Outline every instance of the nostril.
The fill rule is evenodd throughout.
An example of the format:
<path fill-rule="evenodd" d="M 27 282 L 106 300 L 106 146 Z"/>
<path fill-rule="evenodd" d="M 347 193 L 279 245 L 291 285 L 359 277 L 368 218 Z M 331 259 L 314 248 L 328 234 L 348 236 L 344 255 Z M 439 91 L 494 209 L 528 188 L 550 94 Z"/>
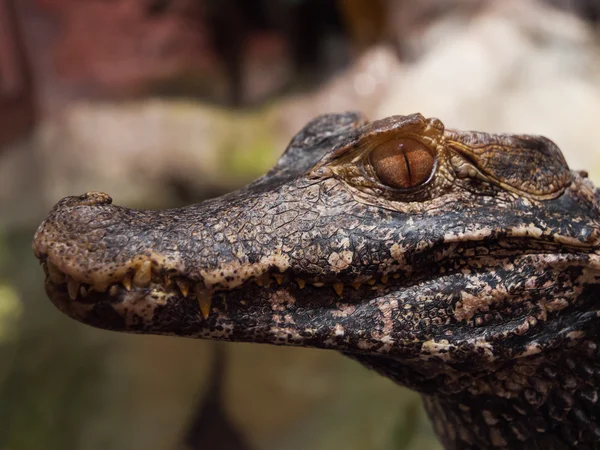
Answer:
<path fill-rule="evenodd" d="M 91 191 L 93 192 L 88 192 L 79 196 L 75 196 L 67 197 L 60 201 L 58 205 L 63 206 L 95 206 L 110 205 L 112 202 L 112 198 L 108 194 L 101 192 Z"/>
<path fill-rule="evenodd" d="M 91 191 L 79 196 L 80 202 L 81 200 L 81 205 L 89 206 L 98 205 L 108 205 L 112 203 L 112 198 L 108 194 L 101 192 Z"/>

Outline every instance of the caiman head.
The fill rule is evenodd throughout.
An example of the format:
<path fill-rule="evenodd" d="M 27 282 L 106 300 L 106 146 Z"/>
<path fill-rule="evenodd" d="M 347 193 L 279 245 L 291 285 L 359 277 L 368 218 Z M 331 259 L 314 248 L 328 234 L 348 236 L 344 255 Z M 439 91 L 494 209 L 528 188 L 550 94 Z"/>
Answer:
<path fill-rule="evenodd" d="M 93 192 L 61 200 L 38 229 L 32 246 L 46 273 L 46 292 L 59 310 L 84 323 L 110 330 L 337 349 L 398 381 L 427 394 L 484 393 L 491 389 L 488 376 L 576 342 L 587 342 L 584 352 L 595 351 L 589 341 L 598 328 L 600 281 L 600 199 L 584 173 L 570 171 L 559 149 L 547 138 L 523 135 L 495 135 L 447 130 L 440 121 L 417 114 L 367 122 L 358 114 L 325 115 L 309 123 L 293 140 L 273 169 L 260 179 L 235 193 L 184 208 L 156 211 L 131 209 L 113 205 L 109 195 Z M 502 395 L 510 396 L 509 387 L 501 385 Z"/>

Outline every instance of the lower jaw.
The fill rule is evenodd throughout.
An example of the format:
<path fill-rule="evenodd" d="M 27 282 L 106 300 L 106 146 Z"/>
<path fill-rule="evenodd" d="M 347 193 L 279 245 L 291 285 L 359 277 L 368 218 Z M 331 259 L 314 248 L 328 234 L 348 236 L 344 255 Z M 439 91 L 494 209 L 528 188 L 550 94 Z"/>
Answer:
<path fill-rule="evenodd" d="M 356 330 L 348 324 L 354 312 L 359 316 L 373 316 L 380 313 L 377 303 L 377 293 L 367 285 L 360 290 L 348 291 L 343 300 L 331 289 L 306 286 L 302 290 L 296 285 L 277 285 L 267 289 L 252 285 L 246 289 L 213 294 L 210 314 L 205 317 L 195 297 L 186 298 L 174 291 L 166 294 L 162 291 L 163 297 L 153 298 L 151 288 L 128 291 L 122 289 L 116 296 L 90 291 L 84 299 L 71 300 L 64 285 L 56 285 L 50 282 L 45 285 L 49 296 L 60 311 L 82 323 L 102 329 L 140 334 L 156 334 L 238 342 L 252 342 L 291 346 L 317 347 L 338 350 L 359 351 Z M 346 332 L 335 327 L 338 322 L 348 325 Z M 323 326 L 316 326 L 317 317 Z"/>

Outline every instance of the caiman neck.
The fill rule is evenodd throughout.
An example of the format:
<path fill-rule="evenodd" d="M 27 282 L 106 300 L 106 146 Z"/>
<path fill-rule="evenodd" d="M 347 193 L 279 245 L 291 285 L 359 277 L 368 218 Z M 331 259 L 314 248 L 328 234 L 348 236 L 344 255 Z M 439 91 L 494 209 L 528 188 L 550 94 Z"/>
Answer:
<path fill-rule="evenodd" d="M 562 348 L 475 370 L 461 368 L 437 371 L 434 365 L 422 364 L 409 367 L 401 363 L 358 357 L 358 360 L 398 382 L 421 392 L 425 407 L 433 423 L 435 431 L 445 448 L 453 450 L 482 449 L 542 449 L 546 450 L 581 449 L 599 449 L 600 429 L 600 359 L 597 338 L 587 340 L 575 340 Z M 414 374 L 417 366 L 421 367 L 420 374 Z"/>

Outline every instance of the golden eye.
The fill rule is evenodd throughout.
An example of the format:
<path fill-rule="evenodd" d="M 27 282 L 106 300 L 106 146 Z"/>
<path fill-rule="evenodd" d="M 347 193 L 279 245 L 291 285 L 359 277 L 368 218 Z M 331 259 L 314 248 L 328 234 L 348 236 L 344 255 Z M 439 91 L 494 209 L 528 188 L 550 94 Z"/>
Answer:
<path fill-rule="evenodd" d="M 435 159 L 431 151 L 424 145 L 417 141 L 409 139 L 394 139 L 378 146 L 371 152 L 370 159 L 376 175 L 382 183 L 391 187 L 396 188 L 404 189 L 416 187 L 428 181 L 435 168 Z"/>

